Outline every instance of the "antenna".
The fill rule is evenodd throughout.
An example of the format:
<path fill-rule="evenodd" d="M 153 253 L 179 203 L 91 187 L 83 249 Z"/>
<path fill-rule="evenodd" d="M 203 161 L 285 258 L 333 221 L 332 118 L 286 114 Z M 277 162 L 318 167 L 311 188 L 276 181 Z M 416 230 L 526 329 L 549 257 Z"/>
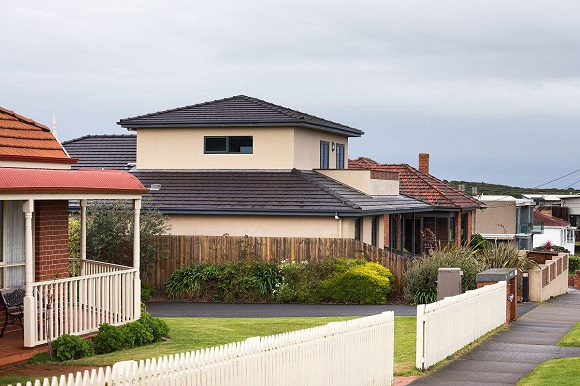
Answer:
<path fill-rule="evenodd" d="M 51 132 L 56 139 L 57 137 L 57 126 L 56 115 L 54 114 L 53 113 L 52 128 Z"/>

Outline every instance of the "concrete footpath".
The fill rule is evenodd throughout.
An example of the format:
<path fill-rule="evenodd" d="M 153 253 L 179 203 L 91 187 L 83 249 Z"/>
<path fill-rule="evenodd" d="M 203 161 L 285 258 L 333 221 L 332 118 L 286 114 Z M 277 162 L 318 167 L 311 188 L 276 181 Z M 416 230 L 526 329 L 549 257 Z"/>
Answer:
<path fill-rule="evenodd" d="M 559 347 L 555 345 L 580 319 L 580 291 L 574 290 L 569 290 L 568 294 L 562 295 L 539 305 L 511 324 L 507 330 L 496 333 L 488 338 L 475 348 L 438 370 L 409 384 L 412 385 L 458 385 L 465 386 L 474 385 L 478 386 L 487 385 L 516 385 L 520 379 L 529 373 L 541 363 L 551 359 L 569 357 L 580 357 L 580 347 Z"/>

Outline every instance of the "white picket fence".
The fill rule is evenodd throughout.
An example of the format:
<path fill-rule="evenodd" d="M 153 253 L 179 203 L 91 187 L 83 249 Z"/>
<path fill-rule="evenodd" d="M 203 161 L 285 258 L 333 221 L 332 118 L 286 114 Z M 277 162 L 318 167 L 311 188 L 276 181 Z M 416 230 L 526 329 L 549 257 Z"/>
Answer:
<path fill-rule="evenodd" d="M 422 370 L 426 369 L 459 350 L 480 337 L 506 322 L 506 282 L 502 281 L 492 285 L 487 286 L 455 296 L 446 298 L 440 301 L 426 305 L 417 305 L 417 328 L 416 367 Z"/>
<path fill-rule="evenodd" d="M 120 362 L 113 366 L 90 371 L 26 383 L 27 386 L 65 386 L 82 385 L 86 386 L 105 385 L 193 385 L 216 386 L 280 386 L 310 385 L 315 386 L 392 385 L 394 354 L 394 312 L 386 312 L 378 315 L 341 322 L 334 322 L 323 326 L 264 337 L 253 337 L 241 342 L 180 354 L 139 361 Z"/>

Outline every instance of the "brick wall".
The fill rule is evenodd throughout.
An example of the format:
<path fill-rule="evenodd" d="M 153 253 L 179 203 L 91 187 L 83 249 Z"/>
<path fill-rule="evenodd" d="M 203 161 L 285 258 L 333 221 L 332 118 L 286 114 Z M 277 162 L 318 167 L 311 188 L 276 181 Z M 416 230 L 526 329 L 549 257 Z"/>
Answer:
<path fill-rule="evenodd" d="M 68 201 L 64 200 L 57 201 L 35 201 L 35 208 L 35 281 L 42 281 L 68 277 Z"/>
<path fill-rule="evenodd" d="M 389 247 L 390 233 L 390 217 L 387 213 L 384 217 L 384 248 L 388 248 Z"/>

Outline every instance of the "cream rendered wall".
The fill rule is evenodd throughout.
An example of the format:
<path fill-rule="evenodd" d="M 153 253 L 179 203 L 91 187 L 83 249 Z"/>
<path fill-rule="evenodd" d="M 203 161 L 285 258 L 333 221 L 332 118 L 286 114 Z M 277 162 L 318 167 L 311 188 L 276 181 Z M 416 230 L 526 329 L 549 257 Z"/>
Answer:
<path fill-rule="evenodd" d="M 290 169 L 294 167 L 294 128 L 264 128 L 249 127 L 247 128 L 187 128 L 137 129 L 137 169 Z M 204 136 L 253 136 L 253 154 L 204 154 Z"/>
<path fill-rule="evenodd" d="M 47 169 L 52 169 L 69 170 L 71 169 L 71 165 L 67 163 L 58 163 L 36 162 L 9 161 L 3 160 L 0 163 L 0 167 L 18 168 Z"/>
<path fill-rule="evenodd" d="M 488 207 L 485 209 L 480 209 L 476 210 L 475 229 L 474 233 L 495 234 L 516 234 L 516 201 L 498 201 L 496 202 L 484 202 Z"/>
<path fill-rule="evenodd" d="M 137 130 L 137 169 L 296 169 L 309 170 L 320 167 L 320 141 L 334 142 L 345 145 L 345 168 L 348 161 L 348 137 L 304 128 L 282 127 L 274 127 L 218 128 L 150 128 Z M 253 136 L 253 154 L 204 154 L 204 136 Z M 329 154 L 329 168 L 336 168 L 336 150 L 333 152 L 330 145 Z"/>
<path fill-rule="evenodd" d="M 301 170 L 320 169 L 320 142 L 323 141 L 329 142 L 329 168 L 332 169 L 336 168 L 336 150 L 332 151 L 332 142 L 345 145 L 345 168 L 348 168 L 348 137 L 343 135 L 334 134 L 303 128 L 296 128 L 295 134 L 294 147 L 295 158 L 294 167 Z"/>
<path fill-rule="evenodd" d="M 372 221 L 373 217 L 364 217 L 362 220 L 362 230 L 361 241 L 368 244 L 372 245 Z M 378 226 L 376 231 L 377 233 L 377 248 L 384 248 L 384 214 L 377 217 Z"/>
<path fill-rule="evenodd" d="M 258 216 L 206 215 L 181 215 L 171 214 L 168 223 L 171 227 L 169 233 L 175 235 L 197 235 L 220 236 L 226 233 L 232 236 L 279 237 L 303 237 L 340 238 L 340 221 L 332 217 L 296 216 Z M 354 219 L 342 218 L 342 238 L 354 238 Z"/>
<path fill-rule="evenodd" d="M 333 179 L 350 186 L 366 194 L 373 195 L 399 195 L 399 180 L 371 179 L 371 170 L 351 169 L 317 169 L 316 171 Z"/>

